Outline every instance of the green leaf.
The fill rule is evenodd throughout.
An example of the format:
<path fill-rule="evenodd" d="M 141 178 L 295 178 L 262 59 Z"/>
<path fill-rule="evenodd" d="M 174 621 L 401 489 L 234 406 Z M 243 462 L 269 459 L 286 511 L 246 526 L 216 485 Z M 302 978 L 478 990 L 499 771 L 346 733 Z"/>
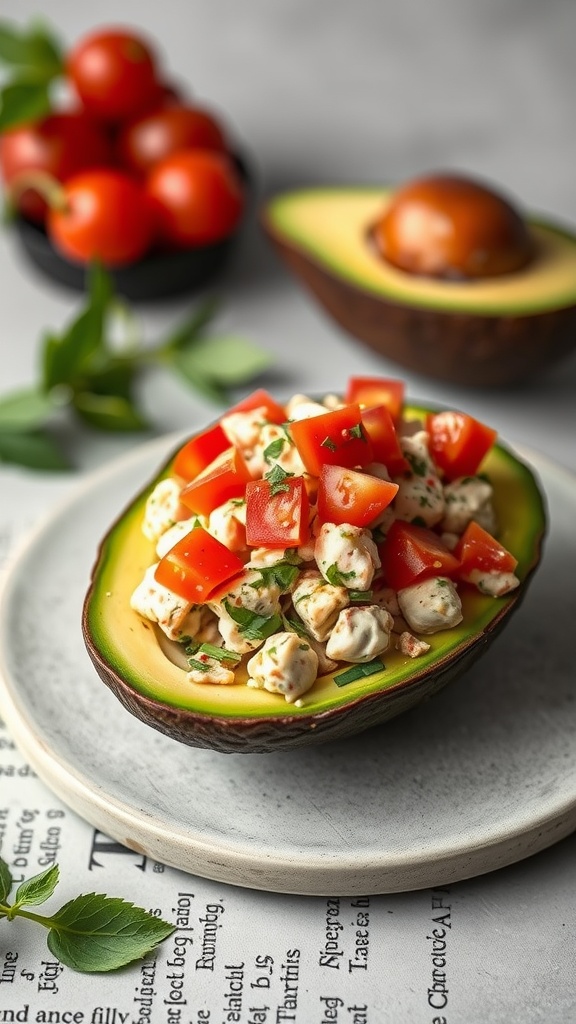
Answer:
<path fill-rule="evenodd" d="M 34 72 L 37 77 L 51 78 L 63 71 L 63 61 L 60 45 L 46 27 L 37 24 L 29 30 L 22 30 L 6 22 L 0 22 L 0 61 L 10 66 L 20 68 L 26 68 Z"/>
<path fill-rule="evenodd" d="M 262 579 L 249 585 L 256 589 L 263 586 L 278 586 L 282 593 L 286 593 L 290 591 L 298 576 L 300 571 L 297 564 L 285 562 L 278 562 L 271 566 L 258 567 L 257 570 Z"/>
<path fill-rule="evenodd" d="M 32 79 L 19 79 L 5 86 L 0 92 L 0 133 L 26 122 L 41 119 L 50 112 L 50 101 L 48 88 L 45 82 Z"/>
<path fill-rule="evenodd" d="M 197 341 L 202 331 L 213 318 L 219 305 L 218 299 L 209 298 L 199 308 L 180 324 L 167 338 L 162 347 L 163 354 L 168 354 L 173 351 L 182 351 Z"/>
<path fill-rule="evenodd" d="M 15 903 L 20 906 L 29 905 L 39 905 L 45 902 L 53 893 L 59 880 L 59 866 L 55 864 L 44 871 L 22 882 L 18 888 L 15 895 Z"/>
<path fill-rule="evenodd" d="M 337 565 L 334 563 L 328 567 L 328 569 L 323 573 L 328 582 L 337 587 L 346 587 L 346 580 L 354 577 L 355 573 L 353 570 L 348 572 L 343 572 L 339 570 Z"/>
<path fill-rule="evenodd" d="M 48 470 L 64 470 L 70 468 L 70 463 L 62 454 L 50 437 L 38 431 L 23 432 L 9 431 L 0 431 L 0 462 L 12 463 L 24 466 L 31 469 Z"/>
<path fill-rule="evenodd" d="M 144 430 L 148 423 L 133 403 L 124 396 L 99 394 L 85 390 L 74 395 L 72 404 L 79 416 L 90 425 L 102 431 L 119 432 L 128 432 Z"/>
<path fill-rule="evenodd" d="M 385 664 L 379 659 L 375 659 L 368 663 L 355 664 L 345 671 L 334 676 L 333 680 L 336 685 L 340 687 L 362 678 L 370 676 L 385 669 Z"/>
<path fill-rule="evenodd" d="M 174 926 L 121 899 L 93 893 L 77 897 L 60 909 L 51 919 L 52 926 L 47 941 L 51 953 L 67 966 L 81 972 L 102 972 L 114 970 L 144 956 L 176 930 Z"/>
<path fill-rule="evenodd" d="M 280 630 L 282 625 L 281 615 L 263 616 L 242 606 L 237 607 L 224 600 L 223 605 L 229 616 L 235 621 L 242 636 L 249 640 L 263 640 Z"/>
<path fill-rule="evenodd" d="M 273 496 L 281 492 L 288 492 L 290 488 L 286 481 L 288 477 L 293 477 L 294 473 L 286 471 L 276 462 L 270 470 L 264 474 L 264 479 L 268 481 L 270 485 L 270 493 Z"/>
<path fill-rule="evenodd" d="M 100 265 L 94 264 L 88 270 L 88 295 L 83 308 L 60 335 L 51 332 L 46 336 L 43 349 L 42 370 L 42 380 L 44 389 L 48 391 L 61 384 L 67 384 L 73 387 L 77 377 L 89 374 L 106 359 L 106 347 L 104 338 L 105 318 L 114 299 L 112 284 L 109 276 Z"/>
<path fill-rule="evenodd" d="M 176 351 L 170 358 L 171 367 L 179 373 L 185 383 L 217 405 L 226 406 L 229 402 L 229 393 L 220 385 L 203 376 L 202 372 L 195 360 L 189 358 L 189 353 Z"/>
<path fill-rule="evenodd" d="M 49 398 L 36 389 L 30 388 L 11 393 L 0 400 L 0 431 L 12 431 L 21 432 L 36 428 L 44 424 L 53 410 L 53 404 Z"/>
<path fill-rule="evenodd" d="M 12 876 L 8 864 L 0 857 L 0 902 L 4 902 L 9 895 L 12 888 Z"/>
<path fill-rule="evenodd" d="M 260 374 L 271 365 L 271 356 L 249 341 L 240 337 L 230 336 L 208 336 L 197 340 L 193 349 L 188 351 L 188 366 L 196 365 L 201 376 L 225 387 L 232 387 L 240 385 Z"/>

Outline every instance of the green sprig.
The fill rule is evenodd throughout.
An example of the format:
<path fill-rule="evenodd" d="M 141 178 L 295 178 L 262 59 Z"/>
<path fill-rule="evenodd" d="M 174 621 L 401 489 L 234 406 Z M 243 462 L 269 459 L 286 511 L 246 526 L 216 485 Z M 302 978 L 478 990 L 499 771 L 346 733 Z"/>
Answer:
<path fill-rule="evenodd" d="M 172 371 L 191 388 L 224 406 L 231 401 L 230 389 L 245 384 L 270 365 L 270 357 L 250 342 L 238 337 L 204 335 L 217 310 L 215 299 L 207 300 L 173 331 L 154 346 L 144 347 L 132 309 L 116 295 L 110 275 L 100 265 L 91 265 L 87 279 L 87 294 L 81 310 L 61 332 L 46 332 L 40 350 L 40 378 L 36 386 L 0 397 L 0 462 L 16 463 L 30 468 L 56 470 L 68 468 L 67 461 L 51 437 L 49 427 L 56 414 L 64 410 L 96 430 L 111 432 L 141 431 L 149 425 L 135 398 L 135 387 L 140 374 L 151 367 L 162 367 Z M 111 340 L 120 320 L 123 327 L 123 338 L 120 342 Z"/>
<path fill-rule="evenodd" d="M 13 903 L 7 901 L 14 884 L 8 865 L 0 857 L 0 919 L 12 920 L 18 917 L 37 923 L 48 929 L 47 944 L 51 954 L 68 967 L 81 972 L 105 972 L 115 970 L 143 957 L 176 930 L 175 926 L 122 899 L 94 893 L 81 895 L 68 902 L 50 917 L 23 908 L 42 905 L 52 896 L 59 881 L 59 867 L 55 865 L 21 883 L 16 891 Z"/>

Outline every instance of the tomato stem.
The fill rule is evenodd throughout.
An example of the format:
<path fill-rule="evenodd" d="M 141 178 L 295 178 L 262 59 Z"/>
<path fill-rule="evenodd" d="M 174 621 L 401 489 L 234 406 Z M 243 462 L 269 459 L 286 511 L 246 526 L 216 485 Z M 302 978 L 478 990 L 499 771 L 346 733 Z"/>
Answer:
<path fill-rule="evenodd" d="M 65 186 L 56 178 L 43 170 L 27 170 L 13 178 L 8 189 L 8 198 L 11 205 L 17 209 L 19 200 L 25 192 L 31 190 L 39 194 L 41 198 L 45 200 L 50 209 L 65 211 L 67 207 L 67 200 Z"/>

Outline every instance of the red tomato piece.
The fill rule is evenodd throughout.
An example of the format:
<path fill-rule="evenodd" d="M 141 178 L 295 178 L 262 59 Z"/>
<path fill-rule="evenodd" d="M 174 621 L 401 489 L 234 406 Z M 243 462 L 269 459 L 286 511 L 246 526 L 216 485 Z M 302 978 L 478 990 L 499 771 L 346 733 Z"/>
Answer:
<path fill-rule="evenodd" d="M 146 195 L 138 183 L 127 175 L 108 168 L 97 168 L 74 175 L 62 185 L 62 203 L 49 208 L 47 215 L 47 232 L 54 245 L 69 259 L 82 263 L 97 259 L 110 266 L 118 266 L 137 261 L 143 257 L 151 245 L 153 227 L 152 214 Z"/>
<path fill-rule="evenodd" d="M 230 447 L 230 442 L 219 423 L 211 428 L 189 439 L 176 454 L 173 464 L 173 472 L 189 482 L 206 468 L 217 456 Z"/>
<path fill-rule="evenodd" d="M 349 524 L 360 527 L 367 527 L 382 510 L 388 506 L 398 492 L 398 485 L 369 474 L 333 465 L 323 465 L 321 472 L 318 489 L 317 508 L 318 517 L 321 523 Z"/>
<path fill-rule="evenodd" d="M 461 476 L 470 476 L 476 474 L 483 459 L 495 442 L 498 432 L 467 414 L 457 411 L 442 411 L 444 412 L 427 414 L 426 427 L 430 437 L 429 446 L 433 461 L 449 481 Z"/>
<path fill-rule="evenodd" d="M 95 117 L 116 122 L 135 114 L 151 102 L 157 91 L 156 57 L 149 43 L 140 36 L 122 29 L 111 28 L 96 31 L 81 39 L 70 51 L 67 61 L 67 73 L 84 107 Z"/>
<path fill-rule="evenodd" d="M 297 547 L 307 542 L 309 535 L 309 501 L 303 477 L 288 477 L 279 485 L 274 486 L 267 480 L 254 480 L 246 485 L 246 536 L 248 545 L 281 548 Z"/>
<path fill-rule="evenodd" d="M 214 589 L 243 570 L 243 564 L 239 557 L 201 527 L 196 527 L 174 545 L 160 561 L 155 571 L 155 579 L 161 584 L 194 604 L 201 603 L 207 600 Z"/>
<path fill-rule="evenodd" d="M 410 468 L 408 462 L 403 454 L 392 416 L 388 407 L 384 405 L 380 405 L 362 410 L 362 421 L 373 445 L 374 460 L 384 464 L 391 476 L 400 476 Z"/>
<path fill-rule="evenodd" d="M 337 465 L 349 468 L 362 467 L 373 461 L 373 449 L 371 441 L 363 424 L 359 404 L 350 404 L 338 409 L 305 419 L 291 422 L 289 427 L 291 435 L 307 471 L 314 476 L 320 476 L 322 466 L 326 464 Z"/>
<path fill-rule="evenodd" d="M 137 175 L 145 175 L 158 162 L 168 156 L 183 149 L 196 148 L 227 151 L 227 144 L 223 130 L 216 118 L 207 111 L 199 108 L 173 104 L 147 113 L 122 126 L 117 142 L 117 151 L 121 164 Z"/>
<path fill-rule="evenodd" d="M 216 458 L 188 484 L 181 491 L 181 502 L 195 513 L 207 516 L 218 506 L 233 498 L 243 497 L 247 483 L 251 478 L 249 469 L 239 450 L 231 446 Z"/>
<path fill-rule="evenodd" d="M 146 188 L 155 211 L 158 239 L 168 248 L 182 248 L 214 244 L 230 236 L 237 229 L 244 207 L 244 188 L 235 165 L 225 153 L 207 149 L 184 149 L 167 156 L 152 167 L 146 180 Z"/>
<path fill-rule="evenodd" d="M 350 377 L 348 383 L 344 401 L 351 403 L 358 403 L 365 406 L 386 406 L 395 422 L 401 418 L 405 394 L 405 385 L 403 381 L 392 378 L 368 377 Z"/>
<path fill-rule="evenodd" d="M 286 411 L 273 397 L 266 389 L 260 388 L 251 393 L 224 413 L 224 416 L 239 412 L 247 412 L 259 408 L 264 408 L 266 421 L 277 424 L 281 424 L 287 421 Z"/>
<path fill-rule="evenodd" d="M 388 584 L 396 591 L 435 576 L 451 576 L 457 572 L 460 564 L 459 560 L 433 531 L 417 525 L 399 520 L 395 520 L 388 531 L 386 539 L 379 548 L 384 576 Z"/>
<path fill-rule="evenodd" d="M 474 569 L 487 573 L 492 571 L 503 572 L 514 572 L 518 563 L 516 558 L 489 533 L 482 528 L 477 522 L 471 521 L 460 538 L 453 553 L 459 560 L 458 575 L 465 577 Z"/>

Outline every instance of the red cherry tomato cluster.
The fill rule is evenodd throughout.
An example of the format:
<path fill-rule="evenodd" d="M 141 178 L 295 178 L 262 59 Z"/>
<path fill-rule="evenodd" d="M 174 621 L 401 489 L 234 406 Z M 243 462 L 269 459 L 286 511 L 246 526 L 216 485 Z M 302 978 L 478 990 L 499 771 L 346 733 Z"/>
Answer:
<path fill-rule="evenodd" d="M 0 169 L 7 193 L 21 215 L 43 225 L 54 246 L 66 257 L 83 264 L 95 258 L 112 267 L 138 261 L 153 249 L 172 250 L 218 243 L 235 232 L 245 203 L 244 188 L 223 124 L 212 113 L 190 101 L 164 79 L 157 55 L 146 39 L 131 31 L 110 28 L 96 31 L 81 40 L 65 55 L 65 78 L 76 103 L 72 110 L 55 110 L 41 120 L 11 128 L 0 135 Z"/>

